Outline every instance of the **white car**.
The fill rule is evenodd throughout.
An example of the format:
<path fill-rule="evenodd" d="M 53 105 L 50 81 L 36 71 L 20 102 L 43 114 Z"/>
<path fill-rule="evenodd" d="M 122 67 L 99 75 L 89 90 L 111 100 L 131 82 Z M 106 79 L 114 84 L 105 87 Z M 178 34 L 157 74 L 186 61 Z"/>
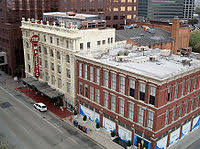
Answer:
<path fill-rule="evenodd" d="M 36 103 L 35 102 L 34 107 L 41 112 L 43 112 L 47 111 L 47 106 L 45 104 L 41 103 Z"/>

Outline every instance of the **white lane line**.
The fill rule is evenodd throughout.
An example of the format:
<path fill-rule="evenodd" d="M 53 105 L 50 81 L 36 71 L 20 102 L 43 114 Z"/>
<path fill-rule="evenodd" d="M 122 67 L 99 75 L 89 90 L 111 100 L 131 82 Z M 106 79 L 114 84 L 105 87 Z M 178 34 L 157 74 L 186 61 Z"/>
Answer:
<path fill-rule="evenodd" d="M 15 101 L 17 101 L 23 105 L 31 111 L 37 115 L 45 121 L 50 125 L 60 132 L 60 133 L 64 134 L 64 132 L 63 132 L 54 125 L 47 120 L 45 119 L 40 115 L 36 112 L 30 108 L 25 104 L 21 101 L 19 100 L 6 90 L 2 87 L 0 85 L 0 88 L 6 92 L 8 94 L 15 99 L 17 100 Z"/>

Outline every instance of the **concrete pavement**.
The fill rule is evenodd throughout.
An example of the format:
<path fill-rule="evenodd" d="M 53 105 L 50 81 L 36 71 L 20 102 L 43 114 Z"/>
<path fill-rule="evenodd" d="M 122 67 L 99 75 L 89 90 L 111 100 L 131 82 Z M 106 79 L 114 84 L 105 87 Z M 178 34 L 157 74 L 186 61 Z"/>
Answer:
<path fill-rule="evenodd" d="M 33 101 L 27 97 L 20 94 L 15 91 L 17 84 L 8 78 L 0 76 L 0 140 L 7 143 L 10 149 L 67 149 L 78 148 L 88 149 L 103 148 L 97 144 L 83 135 L 75 129 L 65 122 L 58 118 L 50 112 L 42 113 L 38 111 L 33 108 Z"/>

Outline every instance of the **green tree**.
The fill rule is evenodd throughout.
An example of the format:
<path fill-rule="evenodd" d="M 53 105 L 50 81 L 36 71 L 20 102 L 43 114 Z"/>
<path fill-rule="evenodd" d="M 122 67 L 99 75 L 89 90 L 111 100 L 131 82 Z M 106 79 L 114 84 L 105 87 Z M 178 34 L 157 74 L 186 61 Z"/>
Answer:
<path fill-rule="evenodd" d="M 194 52 L 196 52 L 200 53 L 200 31 L 196 31 L 196 30 L 190 33 L 190 40 L 189 44 L 192 48 Z"/>
<path fill-rule="evenodd" d="M 194 18 L 193 18 L 189 20 L 188 24 L 195 26 L 193 25 L 198 24 L 198 19 Z"/>
<path fill-rule="evenodd" d="M 195 10 L 195 14 L 196 12 L 199 16 L 200 14 L 200 7 L 196 7 Z"/>

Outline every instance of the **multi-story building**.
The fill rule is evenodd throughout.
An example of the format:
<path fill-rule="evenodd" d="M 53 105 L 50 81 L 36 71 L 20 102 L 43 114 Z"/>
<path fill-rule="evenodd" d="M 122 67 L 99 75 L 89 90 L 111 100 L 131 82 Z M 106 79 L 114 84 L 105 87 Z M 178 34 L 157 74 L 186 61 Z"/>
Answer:
<path fill-rule="evenodd" d="M 195 5 L 195 0 L 184 0 L 183 14 L 183 18 L 188 20 L 189 19 L 193 18 L 194 11 Z"/>
<path fill-rule="evenodd" d="M 76 105 L 75 104 L 76 92 L 76 72 L 75 70 L 76 62 L 74 54 L 78 52 L 86 51 L 90 51 L 96 49 L 100 49 L 112 46 L 114 43 L 115 33 L 115 29 L 109 28 L 105 28 L 79 29 L 74 26 L 67 28 L 63 22 L 58 27 L 55 22 L 51 26 L 48 21 L 46 22 L 41 21 L 39 22 L 32 22 L 29 18 L 27 22 L 23 18 L 21 28 L 22 30 L 24 50 L 25 68 L 26 77 L 34 77 L 34 65 L 32 45 L 30 40 L 33 35 L 37 35 L 40 39 L 38 45 L 39 55 L 38 59 L 40 75 L 38 79 L 41 82 L 47 82 L 52 88 L 56 89 L 65 95 L 66 102 L 72 106 Z"/>
<path fill-rule="evenodd" d="M 160 148 L 164 148 L 171 146 L 185 135 L 199 127 L 200 121 L 200 63 L 194 56 L 188 57 L 183 57 L 171 54 L 170 50 L 147 50 L 133 46 L 127 45 L 101 51 L 89 52 L 84 52 L 76 54 L 77 62 L 77 98 L 79 102 L 79 109 L 80 114 L 85 115 L 92 121 L 96 123 L 100 122 L 101 127 L 105 128 L 108 132 L 115 131 L 118 136 L 123 140 L 127 141 L 129 140 L 138 148 L 155 149 Z"/>
<path fill-rule="evenodd" d="M 23 53 L 22 35 L 20 29 L 21 21 L 21 17 L 30 18 L 42 19 L 42 13 L 45 12 L 54 11 L 58 11 L 58 0 L 39 0 L 41 1 L 35 0 L 30 1 L 26 0 L 0 0 L 0 51 L 2 51 L 6 52 L 7 56 L 8 65 L 1 66 L 1 69 L 5 70 L 7 72 L 12 75 L 14 75 L 16 67 L 24 64 Z"/>
<path fill-rule="evenodd" d="M 136 0 L 86 0 L 82 1 L 76 0 L 69 0 L 65 1 L 61 1 L 62 4 L 60 4 L 59 10 L 64 12 L 68 11 L 72 11 L 80 13 L 98 14 L 98 13 L 103 15 L 105 20 L 107 21 L 107 26 L 109 27 L 113 27 L 119 29 L 119 28 L 123 28 L 124 24 L 126 24 L 126 20 L 135 19 L 136 19 L 137 15 L 137 5 L 138 1 Z"/>
<path fill-rule="evenodd" d="M 141 19 L 158 20 L 162 20 L 169 21 L 176 16 L 177 16 L 182 19 L 187 19 L 187 20 L 193 17 L 194 7 L 194 0 L 170 0 L 172 1 L 166 0 L 159 1 L 145 0 L 140 0 L 138 3 L 138 17 Z"/>

